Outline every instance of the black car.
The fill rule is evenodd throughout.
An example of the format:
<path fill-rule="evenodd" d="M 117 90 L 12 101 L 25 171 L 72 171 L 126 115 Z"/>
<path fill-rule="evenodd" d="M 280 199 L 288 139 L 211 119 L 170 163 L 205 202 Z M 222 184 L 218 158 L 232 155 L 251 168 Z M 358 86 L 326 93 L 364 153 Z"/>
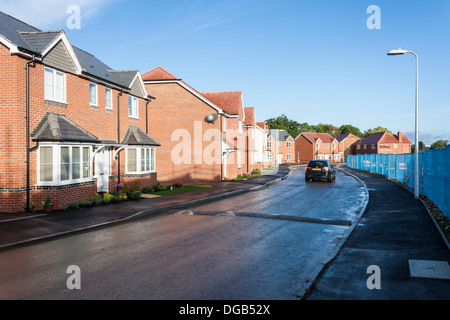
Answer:
<path fill-rule="evenodd" d="M 305 176 L 305 181 L 310 181 L 310 179 L 315 180 L 320 180 L 325 179 L 330 182 L 336 179 L 336 170 L 334 165 L 328 160 L 311 160 L 308 165 L 306 169 Z"/>

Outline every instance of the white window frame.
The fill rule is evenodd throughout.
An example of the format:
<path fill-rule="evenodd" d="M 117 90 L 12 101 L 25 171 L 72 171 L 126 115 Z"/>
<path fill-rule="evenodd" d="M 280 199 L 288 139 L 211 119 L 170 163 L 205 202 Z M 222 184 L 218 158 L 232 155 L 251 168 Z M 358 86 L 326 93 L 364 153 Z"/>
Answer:
<path fill-rule="evenodd" d="M 270 140 L 267 141 L 267 146 L 268 148 L 272 148 L 272 141 Z"/>
<path fill-rule="evenodd" d="M 286 155 L 286 159 L 287 161 L 293 159 L 291 157 L 291 153 L 287 153 Z"/>
<path fill-rule="evenodd" d="M 93 181 L 92 164 L 93 145 L 77 144 L 49 144 L 41 143 L 38 150 L 37 155 L 37 185 L 42 186 L 60 186 L 78 183 Z M 40 162 L 40 149 L 44 147 L 52 147 L 52 169 L 53 181 L 41 181 Z M 68 147 L 69 149 L 69 180 L 61 180 L 61 148 Z M 80 178 L 76 179 L 73 179 L 73 162 L 72 153 L 74 147 L 80 148 Z M 89 149 L 89 160 L 88 158 L 89 168 L 88 166 L 89 173 L 88 177 L 84 178 L 83 175 L 83 148 Z"/>
<path fill-rule="evenodd" d="M 90 81 L 89 88 L 89 102 L 91 106 L 98 106 L 98 84 L 91 82 Z M 95 86 L 95 102 L 94 104 L 91 100 L 91 87 L 92 85 Z"/>
<path fill-rule="evenodd" d="M 131 95 L 129 95 L 129 117 L 132 118 L 138 119 L 139 117 L 139 111 L 138 113 L 139 106 L 139 102 L 138 98 Z"/>
<path fill-rule="evenodd" d="M 243 129 L 243 124 L 241 120 L 239 120 L 239 126 L 238 131 L 240 135 L 242 135 Z"/>
<path fill-rule="evenodd" d="M 320 149 L 320 143 L 317 143 L 316 146 L 317 149 Z"/>
<path fill-rule="evenodd" d="M 108 110 L 113 110 L 113 98 L 112 89 L 107 87 L 105 87 L 105 108 Z M 108 108 L 107 101 L 107 97 L 109 91 L 110 97 L 110 105 Z"/>
<path fill-rule="evenodd" d="M 128 146 L 126 149 L 126 174 L 144 174 L 156 172 L 156 148 L 151 146 Z M 137 170 L 133 171 L 129 169 L 128 152 L 132 149 L 136 150 L 136 169 Z M 141 155 L 143 150 L 144 152 L 144 170 L 142 170 L 142 159 Z M 147 158 L 148 160 L 148 170 L 147 167 Z M 147 152 L 148 149 L 148 154 Z"/>
<path fill-rule="evenodd" d="M 48 67 L 44 67 L 44 99 L 63 103 L 66 103 L 66 91 L 67 93 L 66 84 L 66 75 L 65 73 Z M 56 78 L 57 74 L 59 74 L 63 76 L 63 99 L 61 100 L 56 98 Z M 46 86 L 45 78 L 46 71 L 51 71 L 53 79 L 51 96 L 50 97 L 50 92 L 47 91 Z"/>
<path fill-rule="evenodd" d="M 287 148 L 291 148 L 291 141 L 287 141 Z"/>

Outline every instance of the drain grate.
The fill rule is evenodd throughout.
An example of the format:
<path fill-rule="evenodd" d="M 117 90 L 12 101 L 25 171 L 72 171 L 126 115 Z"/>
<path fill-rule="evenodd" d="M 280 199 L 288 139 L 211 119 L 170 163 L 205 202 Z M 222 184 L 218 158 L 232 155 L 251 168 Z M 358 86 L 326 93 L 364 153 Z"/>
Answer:
<path fill-rule="evenodd" d="M 409 260 L 410 272 L 411 277 L 429 278 L 438 279 L 450 279 L 450 267 L 447 261 L 442 261 L 420 260 Z"/>

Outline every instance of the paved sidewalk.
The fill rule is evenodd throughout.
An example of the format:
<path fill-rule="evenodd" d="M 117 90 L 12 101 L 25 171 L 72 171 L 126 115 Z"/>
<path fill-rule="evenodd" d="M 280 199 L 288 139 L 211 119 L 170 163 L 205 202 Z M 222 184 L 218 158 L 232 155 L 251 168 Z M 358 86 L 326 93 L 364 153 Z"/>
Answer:
<path fill-rule="evenodd" d="M 214 188 L 202 189 L 173 195 L 155 198 L 146 198 L 138 200 L 87 208 L 79 210 L 74 209 L 46 215 L 5 215 L 0 214 L 0 249 L 9 248 L 13 246 L 65 235 L 75 232 L 83 231 L 148 215 L 160 213 L 169 210 L 188 206 L 248 192 L 255 191 L 286 178 L 292 171 L 286 166 L 280 166 L 277 172 L 271 175 L 264 175 L 248 180 L 237 182 L 231 181 L 227 182 L 207 183 Z"/>
<path fill-rule="evenodd" d="M 331 261 L 316 279 L 306 298 L 310 300 L 450 300 L 450 282 L 448 265 L 450 258 L 448 243 L 441 234 L 427 210 L 420 200 L 415 200 L 413 194 L 395 183 L 381 176 L 355 170 L 342 166 L 341 170 L 354 174 L 365 183 L 369 191 L 369 203 L 358 224 L 348 238 L 335 259 Z M 379 267 L 379 282 L 374 282 L 373 271 L 368 272 L 369 265 Z M 380 288 L 368 288 L 368 284 L 380 283 Z"/>

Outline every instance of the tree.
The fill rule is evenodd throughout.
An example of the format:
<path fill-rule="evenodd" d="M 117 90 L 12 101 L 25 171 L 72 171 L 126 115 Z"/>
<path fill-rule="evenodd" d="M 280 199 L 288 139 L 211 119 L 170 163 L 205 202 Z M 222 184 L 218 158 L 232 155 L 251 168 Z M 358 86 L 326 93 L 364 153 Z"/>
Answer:
<path fill-rule="evenodd" d="M 442 148 L 446 148 L 448 145 L 448 140 L 441 140 L 443 139 L 439 140 L 435 142 L 430 146 L 430 150 Z"/>
<path fill-rule="evenodd" d="M 365 138 L 369 136 L 374 133 L 379 132 L 387 132 L 392 134 L 392 132 L 384 127 L 378 126 L 378 127 L 371 129 L 366 130 L 363 135 L 363 138 Z"/>
<path fill-rule="evenodd" d="M 354 135 L 360 138 L 362 137 L 362 133 L 361 133 L 360 129 L 352 125 L 348 124 L 344 125 L 341 125 L 339 128 L 341 132 L 341 134 L 347 134 L 349 133 Z"/>
<path fill-rule="evenodd" d="M 282 114 L 284 115 L 279 116 L 276 118 L 272 118 L 265 121 L 268 126 L 269 129 L 277 129 L 284 130 L 290 134 L 294 139 L 302 132 L 307 132 L 311 130 L 311 126 L 307 123 L 300 123 L 296 121 L 289 119 L 286 115 Z"/>
<path fill-rule="evenodd" d="M 336 137 L 340 135 L 341 133 L 340 129 L 330 124 L 325 124 L 319 123 L 318 125 L 312 126 L 313 132 L 320 133 L 328 133 L 334 137 Z"/>

